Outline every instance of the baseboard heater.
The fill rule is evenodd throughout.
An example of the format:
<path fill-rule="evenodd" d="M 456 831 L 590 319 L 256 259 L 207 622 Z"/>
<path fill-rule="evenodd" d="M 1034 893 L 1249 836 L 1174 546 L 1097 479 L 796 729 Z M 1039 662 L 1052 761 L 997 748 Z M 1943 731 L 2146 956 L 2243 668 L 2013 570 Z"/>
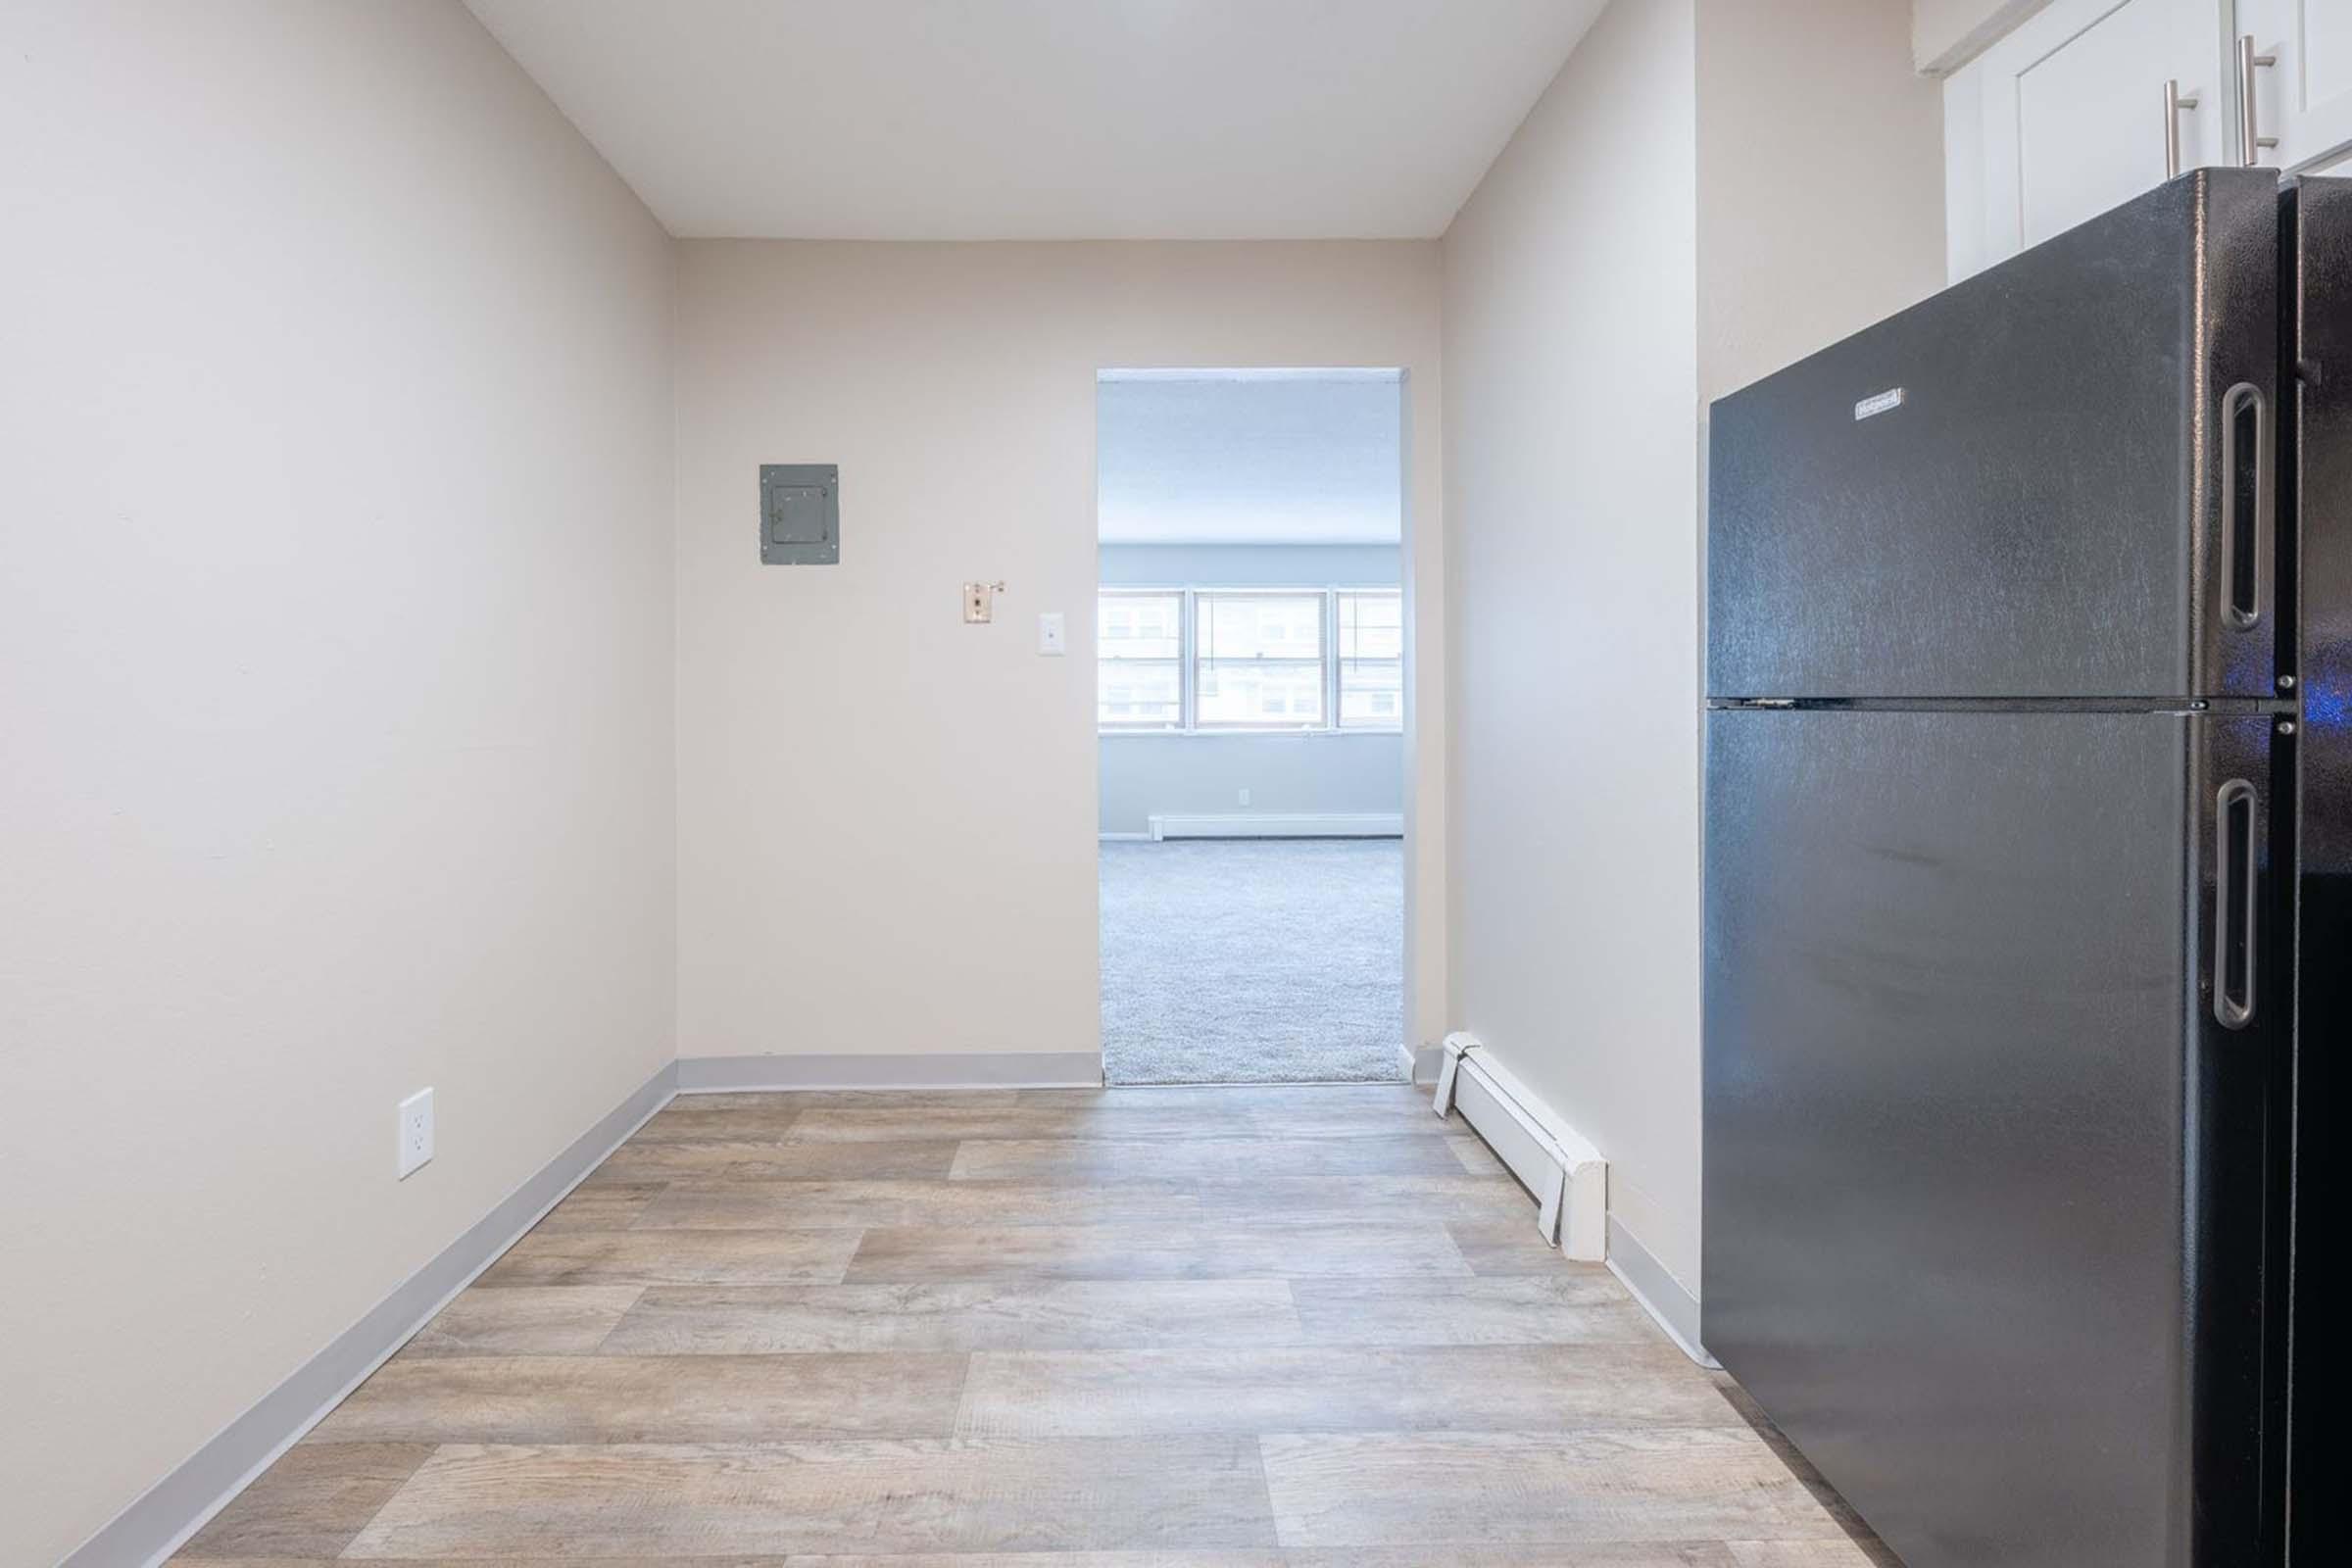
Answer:
<path fill-rule="evenodd" d="M 1455 1032 L 1445 1039 L 1434 1102 L 1437 1115 L 1457 1110 L 1538 1200 L 1538 1233 L 1569 1258 L 1597 1262 L 1606 1260 L 1606 1163 L 1596 1150 L 1491 1056 L 1473 1036 Z"/>
<path fill-rule="evenodd" d="M 1404 827 L 1399 813 L 1169 813 L 1149 815 L 1150 836 L 1154 840 L 1198 838 L 1400 837 Z"/>

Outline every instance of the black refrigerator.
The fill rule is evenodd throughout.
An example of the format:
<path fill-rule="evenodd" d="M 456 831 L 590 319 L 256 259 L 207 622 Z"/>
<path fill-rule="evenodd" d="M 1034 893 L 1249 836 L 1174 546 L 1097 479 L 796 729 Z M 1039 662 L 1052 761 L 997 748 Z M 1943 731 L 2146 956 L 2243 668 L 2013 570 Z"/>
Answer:
<path fill-rule="evenodd" d="M 2352 1530 L 2326 1520 L 2310 1340 L 2321 1228 L 2333 1218 L 2330 1054 L 2352 1048 L 2352 181 L 2280 182 L 2271 170 L 2189 173 L 1711 406 L 1706 573 L 1702 1342 L 1910 1568 L 2157 1568 L 2342 1560 Z"/>

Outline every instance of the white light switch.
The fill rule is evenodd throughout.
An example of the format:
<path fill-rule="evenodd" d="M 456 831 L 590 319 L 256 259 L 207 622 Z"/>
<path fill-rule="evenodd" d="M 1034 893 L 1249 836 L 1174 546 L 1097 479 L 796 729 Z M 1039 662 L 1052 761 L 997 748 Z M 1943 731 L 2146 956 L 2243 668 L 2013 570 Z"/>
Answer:
<path fill-rule="evenodd" d="M 1065 654 L 1065 618 L 1063 612 L 1054 612 L 1040 613 L 1038 627 L 1038 653 L 1047 656 L 1059 656 Z"/>

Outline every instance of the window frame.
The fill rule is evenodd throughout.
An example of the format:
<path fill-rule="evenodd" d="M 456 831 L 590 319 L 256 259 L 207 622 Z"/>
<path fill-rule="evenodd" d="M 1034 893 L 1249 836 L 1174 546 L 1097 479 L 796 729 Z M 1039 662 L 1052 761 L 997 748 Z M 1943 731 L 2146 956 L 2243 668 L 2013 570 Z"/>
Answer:
<path fill-rule="evenodd" d="M 1189 665 L 1191 705 L 1187 713 L 1193 733 L 1312 733 L 1331 727 L 1335 716 L 1331 706 L 1335 637 L 1332 592 L 1327 588 L 1309 586 L 1265 588 L 1202 585 L 1187 590 L 1188 625 L 1193 644 Z M 1315 660 L 1320 713 L 1317 722 L 1303 723 L 1283 719 L 1202 721 L 1199 681 L 1205 662 L 1199 643 L 1201 613 L 1218 601 L 1246 601 L 1253 599 L 1282 599 L 1315 604 L 1317 652 Z M 1265 663 L 1304 664 L 1304 659 L 1260 660 Z M 1239 664 L 1250 662 L 1236 657 L 1226 662 Z"/>
<path fill-rule="evenodd" d="M 1401 586 L 1395 588 L 1332 588 L 1327 606 L 1329 631 L 1327 713 L 1331 727 L 1343 733 L 1396 733 L 1401 731 L 1405 698 L 1404 679 L 1404 633 Z M 1397 668 L 1396 712 L 1392 719 L 1348 723 L 1344 709 L 1347 690 L 1345 670 L 1348 658 L 1343 647 L 1342 610 L 1345 599 L 1393 598 L 1397 606 L 1398 653 L 1394 657 Z M 1354 658 L 1358 663 L 1387 662 L 1387 659 L 1374 659 L 1359 653 Z"/>
<path fill-rule="evenodd" d="M 1190 621 L 1191 598 L 1181 589 L 1099 585 L 1097 595 L 1097 633 L 1095 655 L 1097 685 L 1097 726 L 1100 734 L 1166 735 L 1185 732 L 1193 708 L 1193 639 Z M 1164 663 L 1158 658 L 1127 660 L 1106 659 L 1101 646 L 1100 623 L 1104 601 L 1114 599 L 1177 600 L 1177 635 L 1178 711 L 1175 723 L 1145 720 L 1106 723 L 1102 714 L 1101 678 L 1104 662 Z"/>
<path fill-rule="evenodd" d="M 1343 595 L 1393 596 L 1402 606 L 1402 585 L 1374 583 L 1225 584 L 1188 582 L 1160 584 L 1098 584 L 1097 620 L 1102 600 L 1119 597 L 1180 599 L 1180 721 L 1177 725 L 1102 722 L 1098 695 L 1097 730 L 1102 737 L 1289 735 L 1323 736 L 1402 734 L 1409 691 L 1400 687 L 1398 713 L 1393 722 L 1341 725 L 1340 600 Z M 1318 599 L 1321 623 L 1323 715 L 1318 725 L 1270 722 L 1202 724 L 1200 719 L 1200 652 L 1198 644 L 1199 599 L 1251 596 Z M 1098 693 L 1102 656 L 1099 645 L 1096 650 Z M 1405 665 L 1400 636 L 1399 670 Z"/>

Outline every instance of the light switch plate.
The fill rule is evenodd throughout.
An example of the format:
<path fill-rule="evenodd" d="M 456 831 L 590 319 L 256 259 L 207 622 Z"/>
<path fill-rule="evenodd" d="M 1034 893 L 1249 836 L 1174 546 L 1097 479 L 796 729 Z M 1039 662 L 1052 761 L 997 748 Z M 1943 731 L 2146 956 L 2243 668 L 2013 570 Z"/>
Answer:
<path fill-rule="evenodd" d="M 1066 640 L 1064 612 L 1051 612 L 1039 614 L 1038 633 L 1038 653 L 1044 656 L 1059 656 L 1065 653 Z"/>

